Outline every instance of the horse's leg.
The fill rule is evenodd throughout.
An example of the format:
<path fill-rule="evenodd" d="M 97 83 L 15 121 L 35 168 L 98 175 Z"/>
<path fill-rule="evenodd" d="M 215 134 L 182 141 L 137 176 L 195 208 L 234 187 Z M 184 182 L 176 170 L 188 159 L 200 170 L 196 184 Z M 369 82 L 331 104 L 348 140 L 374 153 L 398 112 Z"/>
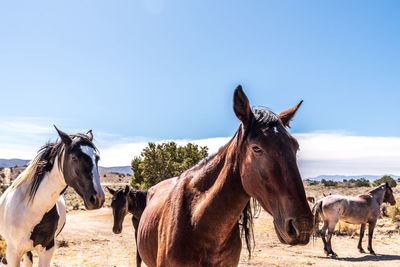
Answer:
<path fill-rule="evenodd" d="M 23 259 L 24 257 L 24 265 L 22 266 L 27 267 L 32 267 L 33 263 L 33 256 L 31 251 L 28 251 L 28 252 L 24 254 Z"/>
<path fill-rule="evenodd" d="M 132 221 L 135 231 L 135 236 L 136 252 L 136 265 L 137 267 L 141 267 L 141 265 L 142 259 L 141 259 L 137 245 L 137 232 L 139 224 L 139 222 L 136 218 L 132 217 Z"/>
<path fill-rule="evenodd" d="M 360 229 L 360 236 L 359 240 L 358 247 L 360 253 L 365 253 L 365 252 L 362 247 L 362 240 L 364 235 L 365 229 L 366 224 L 361 224 Z"/>
<path fill-rule="evenodd" d="M 370 253 L 370 254 L 375 255 L 375 253 L 372 248 L 372 244 L 373 232 L 376 224 L 376 220 L 372 222 L 369 222 L 368 241 L 368 249 Z"/>
<path fill-rule="evenodd" d="M 327 243 L 325 237 L 328 226 L 328 223 L 324 221 L 323 226 L 320 231 L 320 234 L 323 241 L 324 247 L 324 251 L 326 255 L 330 255 L 328 254 Z"/>
<path fill-rule="evenodd" d="M 331 241 L 332 237 L 332 236 L 334 232 L 335 227 L 338 221 L 339 220 L 332 221 L 334 222 L 329 223 L 328 230 L 327 245 L 328 251 L 328 255 L 331 254 L 333 256 L 337 256 L 337 255 L 332 249 Z"/>
<path fill-rule="evenodd" d="M 54 253 L 55 249 L 55 245 L 54 244 L 51 248 L 47 249 L 48 248 L 42 248 L 44 249 L 39 252 L 39 262 L 38 267 L 50 267 L 50 263 Z"/>
<path fill-rule="evenodd" d="M 7 246 L 6 251 L 6 256 L 7 264 L 4 266 L 11 267 L 20 267 L 20 262 L 23 254 L 19 252 L 14 248 L 11 246 Z"/>

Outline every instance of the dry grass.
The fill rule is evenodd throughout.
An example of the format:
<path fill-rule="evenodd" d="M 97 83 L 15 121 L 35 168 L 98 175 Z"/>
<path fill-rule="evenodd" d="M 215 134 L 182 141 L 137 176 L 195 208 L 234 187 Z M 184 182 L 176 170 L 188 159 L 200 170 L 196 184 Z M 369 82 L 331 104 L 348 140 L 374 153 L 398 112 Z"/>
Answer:
<path fill-rule="evenodd" d="M 5 257 L 6 249 L 6 242 L 3 240 L 1 236 L 0 237 L 0 259 Z"/>

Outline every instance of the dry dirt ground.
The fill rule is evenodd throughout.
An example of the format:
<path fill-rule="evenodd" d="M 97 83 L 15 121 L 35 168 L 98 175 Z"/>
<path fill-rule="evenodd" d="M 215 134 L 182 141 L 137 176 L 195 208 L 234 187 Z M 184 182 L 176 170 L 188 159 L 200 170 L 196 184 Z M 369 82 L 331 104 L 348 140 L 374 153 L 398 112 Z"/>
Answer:
<path fill-rule="evenodd" d="M 338 258 L 329 258 L 324 255 L 322 242 L 319 238 L 305 246 L 289 246 L 281 244 L 274 233 L 271 216 L 263 212 L 255 220 L 255 230 L 256 246 L 252 258 L 248 260 L 247 251 L 243 250 L 239 266 L 243 267 L 248 266 L 381 266 L 386 264 L 390 266 L 400 266 L 400 237 L 398 233 L 391 234 L 387 233 L 393 225 L 388 219 L 379 219 L 373 243 L 377 256 L 371 256 L 367 254 L 360 254 L 357 249 L 357 237 L 342 237 L 334 236 L 332 242 L 334 250 L 338 254 Z M 67 223 L 62 233 L 57 240 L 58 247 L 52 262 L 52 266 L 136 266 L 135 259 L 135 246 L 133 229 L 129 215 L 125 219 L 123 232 L 118 235 L 112 234 L 112 218 L 111 209 L 106 208 L 95 211 L 75 211 L 68 214 Z M 364 248 L 367 248 L 367 238 L 364 239 Z"/>

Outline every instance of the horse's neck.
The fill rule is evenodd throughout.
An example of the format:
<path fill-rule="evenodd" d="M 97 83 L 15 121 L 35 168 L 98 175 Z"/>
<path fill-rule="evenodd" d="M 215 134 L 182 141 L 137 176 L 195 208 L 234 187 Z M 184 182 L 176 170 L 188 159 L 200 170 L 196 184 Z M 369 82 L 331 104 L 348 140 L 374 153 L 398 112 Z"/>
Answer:
<path fill-rule="evenodd" d="M 132 189 L 130 189 L 130 193 L 129 191 L 127 198 L 128 204 L 128 212 L 129 212 L 134 215 L 135 211 L 135 199 L 134 195 L 132 191 Z"/>
<path fill-rule="evenodd" d="M 65 189 L 66 185 L 63 174 L 58 165 L 58 158 L 56 158 L 55 163 L 53 167 L 49 172 L 45 173 L 42 181 L 39 186 L 37 191 L 34 197 L 30 203 L 30 208 L 36 212 L 45 213 L 51 209 L 56 203 L 60 196 L 61 192 Z"/>
<path fill-rule="evenodd" d="M 132 188 L 130 191 L 127 198 L 128 202 L 128 211 L 135 216 L 141 215 L 145 207 L 145 202 L 143 205 L 142 202 L 143 200 L 140 198 L 144 198 L 144 202 L 146 197 L 145 194 L 147 194 L 143 191 L 142 191 L 137 190 L 135 195 Z"/>
<path fill-rule="evenodd" d="M 369 193 L 373 196 L 372 197 L 376 199 L 376 200 L 379 204 L 380 206 L 383 202 L 385 191 L 385 190 L 381 188 L 377 189 L 379 190 L 374 190 L 371 192 Z"/>
<path fill-rule="evenodd" d="M 212 231 L 217 230 L 220 234 L 225 232 L 228 236 L 232 232 L 240 215 L 250 198 L 248 194 L 244 191 L 236 161 L 235 148 L 231 149 L 227 149 L 225 153 L 218 154 L 198 170 L 195 170 L 194 177 L 192 181 L 198 195 L 195 199 L 195 209 L 193 215 L 198 221 L 207 224 L 206 228 Z"/>

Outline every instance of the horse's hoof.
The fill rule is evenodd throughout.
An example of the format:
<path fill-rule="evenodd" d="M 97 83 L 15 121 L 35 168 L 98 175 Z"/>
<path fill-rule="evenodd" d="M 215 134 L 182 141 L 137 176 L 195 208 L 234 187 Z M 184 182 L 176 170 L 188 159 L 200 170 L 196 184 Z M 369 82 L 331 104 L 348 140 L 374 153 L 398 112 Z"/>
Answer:
<path fill-rule="evenodd" d="M 335 252 L 331 251 L 331 256 L 333 257 L 337 257 L 337 254 Z"/>
<path fill-rule="evenodd" d="M 330 254 L 327 249 L 324 248 L 324 252 L 326 256 L 330 256 L 328 255 Z"/>
<path fill-rule="evenodd" d="M 362 253 L 366 253 L 364 249 L 363 248 L 359 248 L 359 252 Z"/>
<path fill-rule="evenodd" d="M 376 253 L 372 250 L 369 251 L 371 255 L 376 256 Z"/>

